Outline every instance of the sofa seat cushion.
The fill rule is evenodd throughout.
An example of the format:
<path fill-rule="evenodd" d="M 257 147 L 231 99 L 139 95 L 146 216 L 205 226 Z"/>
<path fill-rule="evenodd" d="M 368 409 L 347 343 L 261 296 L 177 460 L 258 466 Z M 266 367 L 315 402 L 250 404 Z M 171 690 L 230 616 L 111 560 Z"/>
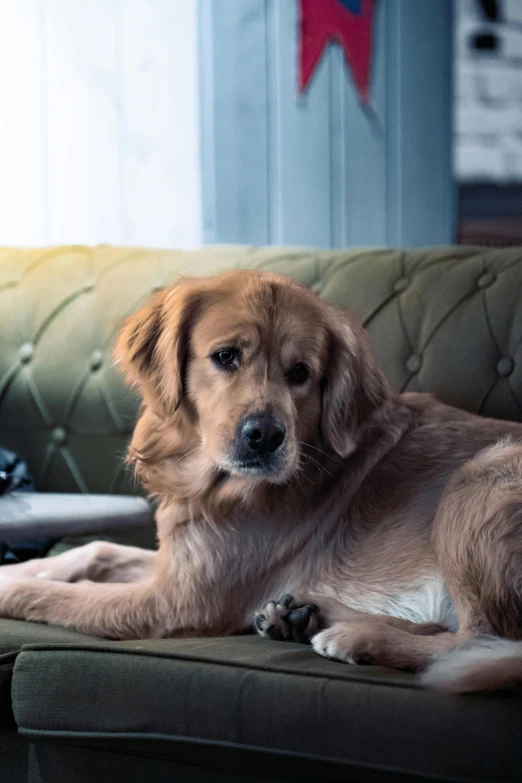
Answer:
<path fill-rule="evenodd" d="M 55 626 L 37 623 L 0 619 L 0 729 L 12 728 L 11 688 L 12 674 L 16 658 L 25 644 L 34 643 L 50 644 L 55 643 L 69 643 L 87 641 L 93 641 L 93 638 L 74 631 Z"/>
<path fill-rule="evenodd" d="M 516 692 L 493 696 L 457 697 L 423 690 L 413 675 L 378 668 L 356 667 L 321 659 L 306 646 L 273 642 L 249 635 L 230 638 L 166 640 L 26 645 L 16 659 L 12 687 L 13 712 L 20 732 L 26 736 L 88 741 L 91 747 L 110 741 L 129 744 L 153 755 L 183 744 L 202 749 L 216 747 L 293 760 L 301 766 L 322 761 L 351 770 L 375 771 L 391 770 L 402 779 L 491 780 L 513 780 L 522 775 L 522 697 Z"/>

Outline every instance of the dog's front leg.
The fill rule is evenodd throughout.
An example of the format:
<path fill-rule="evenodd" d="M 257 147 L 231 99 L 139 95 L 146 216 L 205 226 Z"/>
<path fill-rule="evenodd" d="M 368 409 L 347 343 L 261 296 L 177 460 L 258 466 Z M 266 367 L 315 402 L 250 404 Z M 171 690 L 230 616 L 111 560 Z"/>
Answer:
<path fill-rule="evenodd" d="M 121 640 L 165 635 L 173 619 L 168 616 L 169 603 L 156 594 L 152 580 L 133 584 L 111 584 L 87 582 L 67 583 L 46 581 L 38 578 L 17 579 L 4 576 L 0 573 L 0 617 L 50 623 L 72 628 L 87 634 Z"/>

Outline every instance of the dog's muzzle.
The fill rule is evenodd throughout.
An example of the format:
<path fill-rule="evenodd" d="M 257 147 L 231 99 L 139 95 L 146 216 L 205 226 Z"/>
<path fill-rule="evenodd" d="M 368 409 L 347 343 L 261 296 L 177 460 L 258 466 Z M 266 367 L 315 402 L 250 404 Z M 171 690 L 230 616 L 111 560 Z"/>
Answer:
<path fill-rule="evenodd" d="M 234 465 L 239 471 L 257 474 L 265 473 L 270 474 L 276 473 L 281 469 L 284 451 L 283 447 L 286 436 L 286 429 L 283 423 L 272 415 L 262 413 L 260 414 L 252 414 L 241 420 L 238 426 L 234 447 L 233 461 Z"/>

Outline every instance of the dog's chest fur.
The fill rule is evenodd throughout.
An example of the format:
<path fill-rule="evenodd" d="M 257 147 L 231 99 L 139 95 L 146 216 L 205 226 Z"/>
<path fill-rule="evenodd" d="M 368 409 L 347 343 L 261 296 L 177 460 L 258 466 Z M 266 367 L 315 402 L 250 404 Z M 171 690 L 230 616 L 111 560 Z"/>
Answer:
<path fill-rule="evenodd" d="M 417 623 L 433 622 L 443 624 L 451 630 L 457 630 L 458 626 L 457 615 L 452 601 L 442 577 L 435 573 L 416 582 L 409 589 L 394 593 L 380 593 L 372 589 L 366 590 L 364 585 L 360 585 L 357 589 L 356 594 L 350 597 L 349 606 L 362 612 L 373 614 L 382 614 L 405 619 Z"/>

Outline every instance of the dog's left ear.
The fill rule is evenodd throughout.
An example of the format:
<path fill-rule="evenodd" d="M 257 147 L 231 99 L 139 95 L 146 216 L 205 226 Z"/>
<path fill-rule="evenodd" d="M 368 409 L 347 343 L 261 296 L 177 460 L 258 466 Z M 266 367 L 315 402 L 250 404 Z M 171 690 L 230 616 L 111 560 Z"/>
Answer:
<path fill-rule="evenodd" d="M 322 432 L 327 443 L 339 456 L 346 457 L 355 450 L 362 437 L 366 425 L 379 409 L 392 399 L 395 393 L 376 360 L 367 333 L 352 317 L 341 311 L 331 307 L 330 342 L 327 365 L 323 380 L 322 409 Z"/>

